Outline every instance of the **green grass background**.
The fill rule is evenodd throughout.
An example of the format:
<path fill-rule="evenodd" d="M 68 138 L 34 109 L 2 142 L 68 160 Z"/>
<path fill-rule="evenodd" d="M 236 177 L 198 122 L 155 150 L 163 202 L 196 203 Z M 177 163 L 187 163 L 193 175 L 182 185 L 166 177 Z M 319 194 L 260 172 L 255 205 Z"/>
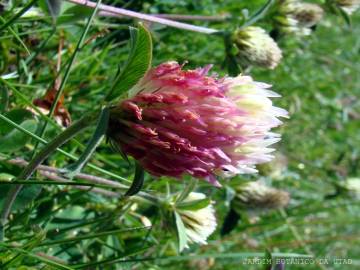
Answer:
<path fill-rule="evenodd" d="M 249 70 L 254 79 L 272 84 L 274 90 L 283 96 L 274 102 L 289 111 L 290 116 L 277 131 L 282 134 L 282 141 L 277 144 L 276 158 L 270 165 L 262 166 L 260 175 L 236 177 L 227 183 L 231 187 L 246 179 L 261 179 L 274 186 L 289 191 L 292 197 L 289 207 L 283 211 L 272 211 L 243 222 L 229 235 L 221 239 L 218 231 L 211 237 L 207 246 L 193 246 L 182 254 L 176 254 L 176 236 L 165 230 L 170 226 L 147 205 L 137 204 L 137 210 L 124 210 L 127 202 L 69 188 L 49 186 L 34 186 L 31 194 L 40 194 L 30 203 L 19 203 L 19 210 L 12 217 L 6 243 L 17 244 L 21 250 L 9 249 L 0 253 L 0 261 L 7 261 L 16 254 L 20 254 L 5 269 L 50 269 L 54 267 L 40 262 L 36 254 L 42 252 L 78 266 L 108 259 L 109 264 L 82 266 L 86 269 L 266 269 L 258 265 L 243 265 L 242 256 L 248 253 L 264 253 L 267 249 L 271 252 L 309 254 L 318 259 L 328 259 L 328 265 L 287 265 L 285 269 L 358 269 L 360 265 L 359 199 L 348 194 L 326 198 L 335 192 L 335 185 L 351 177 L 359 177 L 360 125 L 360 12 L 352 15 L 352 27 L 347 26 L 342 18 L 328 13 L 310 37 L 286 37 L 279 41 L 284 58 L 279 67 L 272 71 L 255 68 Z M 127 25 L 132 21 L 110 19 L 96 19 L 90 29 L 88 37 L 96 35 L 78 54 L 65 87 L 65 104 L 74 120 L 99 103 L 110 86 L 119 64 L 125 63 L 129 49 Z M 84 27 L 84 21 L 80 20 L 71 24 L 60 25 L 47 44 L 30 63 L 23 62 L 29 57 L 17 39 L 8 31 L 2 32 L 0 38 L 1 54 L 0 59 L 2 75 L 17 71 L 20 75 L 17 79 L 7 80 L 6 88 L 10 96 L 7 111 L 17 108 L 26 108 L 34 99 L 42 96 L 55 78 L 54 69 L 56 63 L 59 38 L 63 34 L 65 42 L 62 56 L 63 67 L 70 57 Z M 227 73 L 222 67 L 224 56 L 223 42 L 220 38 L 156 25 L 152 25 L 154 46 L 153 65 L 169 60 L 188 61 L 187 68 L 213 64 L 213 71 L 223 75 Z M 127 1 L 128 8 L 150 13 L 194 14 L 210 15 L 230 13 L 236 16 L 245 8 L 253 14 L 265 1 L 208 0 L 202 1 L 177 1 L 156 0 L 152 1 Z M 31 52 L 36 52 L 40 43 L 50 35 L 52 28 L 50 19 L 20 19 L 11 26 Z M 110 173 L 131 179 L 133 172 L 132 168 L 104 142 L 90 161 Z M 217 216 L 220 225 L 227 210 L 225 189 L 216 189 L 201 182 L 199 189 L 216 201 Z M 155 226 L 150 233 L 146 230 L 110 233 L 104 236 L 97 233 L 142 226 L 137 214 L 148 215 Z M 29 159 L 35 144 L 35 140 L 28 140 L 25 146 L 10 152 L 0 151 L 3 155 Z M 148 175 L 144 191 L 165 193 L 167 179 L 153 180 Z M 71 161 L 57 152 L 47 160 L 46 164 L 62 168 Z M 16 176 L 19 171 L 18 167 L 1 162 L 0 172 Z M 81 152 L 82 146 L 73 141 L 62 148 L 78 156 Z M 181 190 L 186 183 L 168 179 L 172 192 Z M 60 130 L 50 125 L 44 138 L 51 139 Z M 222 29 L 230 24 L 197 22 L 202 25 Z M 352 265 L 334 264 L 333 258 L 352 259 Z M 84 145 L 91 134 L 91 130 L 77 138 Z M 90 168 L 86 168 L 84 172 L 111 178 Z M 107 1 L 122 6 L 125 1 Z M 259 24 L 269 27 L 265 18 Z M 123 257 L 133 261 L 119 262 Z M 83 234 L 92 238 L 82 240 Z M 4 14 L 6 21 L 12 14 Z M 230 27 L 236 28 L 235 20 Z M 24 3 L 15 1 L 21 7 Z M 35 179 L 44 179 L 37 175 Z"/>

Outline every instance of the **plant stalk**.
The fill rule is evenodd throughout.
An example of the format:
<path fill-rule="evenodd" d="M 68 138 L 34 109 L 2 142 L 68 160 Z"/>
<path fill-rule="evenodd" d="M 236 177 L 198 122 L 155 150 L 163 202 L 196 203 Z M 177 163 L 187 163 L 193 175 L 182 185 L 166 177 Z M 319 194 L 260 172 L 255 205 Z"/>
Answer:
<path fill-rule="evenodd" d="M 170 20 L 169 19 L 161 18 L 154 16 L 128 10 L 103 4 L 99 4 L 98 9 L 102 12 L 106 12 L 106 14 L 112 14 L 115 16 L 124 16 L 133 18 L 149 22 L 161 24 L 180 29 L 207 34 L 212 34 L 220 32 L 219 30 L 210 28 L 202 27 Z M 86 6 L 92 8 L 96 8 L 96 3 L 91 1 L 85 0 L 65 0 L 75 4 Z"/>
<path fill-rule="evenodd" d="M 150 15 L 158 18 L 162 18 L 171 20 L 186 21 L 198 21 L 217 22 L 223 22 L 229 19 L 231 15 L 220 15 L 216 16 L 206 15 L 194 15 L 174 14 L 152 14 Z M 126 18 L 125 16 L 120 15 L 109 12 L 103 11 L 99 11 L 99 16 L 109 17 Z"/>
<path fill-rule="evenodd" d="M 30 178 L 33 173 L 42 162 L 52 153 L 59 147 L 71 139 L 80 132 L 92 124 L 93 121 L 97 119 L 97 114 L 91 114 L 84 117 L 72 125 L 56 137 L 50 142 L 32 159 L 24 170 L 18 175 L 17 179 L 26 180 Z M 23 185 L 17 185 L 10 189 L 4 202 L 3 208 L 1 213 L 0 222 L 0 226 L 4 226 L 7 221 L 9 215 L 14 202 L 17 196 L 22 189 Z"/>

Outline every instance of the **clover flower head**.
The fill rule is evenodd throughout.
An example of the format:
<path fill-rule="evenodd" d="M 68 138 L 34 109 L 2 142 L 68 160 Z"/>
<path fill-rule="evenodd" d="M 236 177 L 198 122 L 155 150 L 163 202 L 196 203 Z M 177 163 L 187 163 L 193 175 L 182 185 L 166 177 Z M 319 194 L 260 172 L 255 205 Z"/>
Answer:
<path fill-rule="evenodd" d="M 234 198 L 232 202 L 232 206 L 235 211 L 247 209 L 248 210 L 259 210 L 276 209 L 284 207 L 289 203 L 290 197 L 289 193 L 275 188 L 269 187 L 265 185 L 259 181 L 250 182 L 244 183 L 235 188 L 236 193 Z"/>
<path fill-rule="evenodd" d="M 342 9 L 348 14 L 350 15 L 358 9 L 359 9 L 360 5 L 360 0 L 335 0 L 335 4 Z"/>
<path fill-rule="evenodd" d="M 270 161 L 272 157 L 271 153 L 274 149 L 267 147 L 280 140 L 280 136 L 269 131 L 282 123 L 278 118 L 287 116 L 287 111 L 273 106 L 270 97 L 279 97 L 279 95 L 269 89 L 270 85 L 254 81 L 248 76 L 227 77 L 207 76 L 210 66 L 193 70 L 183 70 L 181 65 L 176 62 L 166 62 L 150 70 L 130 91 L 129 97 L 119 102 L 111 111 L 108 132 L 109 139 L 121 152 L 134 157 L 146 171 L 155 176 L 167 176 L 180 178 L 185 174 L 204 179 L 216 186 L 221 186 L 215 176 L 222 176 L 227 177 L 243 173 L 256 173 L 255 165 Z"/>
<path fill-rule="evenodd" d="M 210 235 L 214 232 L 217 226 L 217 223 L 215 215 L 215 211 L 212 202 L 203 208 L 195 210 L 189 210 L 175 209 L 180 216 L 184 224 L 187 240 L 187 244 L 195 243 L 203 245 L 207 244 L 207 240 Z M 202 193 L 195 192 L 191 192 L 188 196 L 183 202 L 189 202 L 201 200 L 205 199 L 206 195 Z M 188 249 L 188 245 L 186 246 Z"/>
<path fill-rule="evenodd" d="M 341 185 L 342 188 L 351 196 L 356 198 L 360 198 L 360 178 L 351 177 L 351 178 L 346 179 Z"/>
<path fill-rule="evenodd" d="M 244 63 L 249 66 L 249 64 L 270 69 L 274 69 L 278 65 L 281 60 L 282 56 L 282 52 L 275 41 L 267 34 L 265 30 L 259 27 L 250 26 L 245 28 L 236 30 L 233 34 L 232 39 L 234 43 L 238 50 L 236 57 L 240 63 Z"/>
<path fill-rule="evenodd" d="M 279 25 L 280 30 L 286 33 L 290 33 L 298 35 L 309 35 L 311 32 L 311 27 L 315 26 L 318 22 L 322 19 L 324 11 L 319 5 L 311 3 L 306 3 L 296 0 L 283 0 L 280 4 L 278 12 L 279 14 L 275 18 L 275 19 Z"/>

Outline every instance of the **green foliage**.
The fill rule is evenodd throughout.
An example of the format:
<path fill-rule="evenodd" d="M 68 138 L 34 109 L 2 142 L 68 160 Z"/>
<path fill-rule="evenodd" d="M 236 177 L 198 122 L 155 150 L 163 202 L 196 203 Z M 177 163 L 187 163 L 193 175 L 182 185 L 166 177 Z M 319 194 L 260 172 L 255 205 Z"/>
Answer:
<path fill-rule="evenodd" d="M 5 87 L 1 86 L 0 87 L 0 113 L 1 113 L 7 109 L 9 97 L 8 91 Z"/>
<path fill-rule="evenodd" d="M 142 167 L 136 162 L 135 163 L 135 173 L 133 181 L 129 189 L 126 191 L 125 196 L 131 196 L 135 195 L 140 191 L 143 186 L 144 182 L 145 173 Z"/>
<path fill-rule="evenodd" d="M 10 153 L 18 150 L 24 147 L 25 144 L 29 141 L 29 137 L 27 135 L 20 131 L 16 129 L 12 129 L 12 130 L 7 132 L 7 134 L 0 137 L 0 148 L 3 153 Z M 35 132 L 35 131 L 37 127 L 37 122 L 34 120 L 30 119 L 23 121 L 20 125 L 21 127 L 31 132 Z"/>
<path fill-rule="evenodd" d="M 282 134 L 282 141 L 276 145 L 275 161 L 259 166 L 260 175 L 244 175 L 221 181 L 223 188 L 213 188 L 203 181 L 178 180 L 145 176 L 139 166 L 135 171 L 132 158 L 128 161 L 102 141 L 82 170 L 83 175 L 75 175 L 73 184 L 65 185 L 64 179 L 52 180 L 37 172 L 18 196 L 0 245 L 0 268 L 9 269 L 219 269 L 267 269 L 263 266 L 246 264 L 250 258 L 328 258 L 329 265 L 308 264 L 305 269 L 358 269 L 360 249 L 359 231 L 360 207 L 358 198 L 337 190 L 346 179 L 359 176 L 360 118 L 360 41 L 360 17 L 358 12 L 351 16 L 352 28 L 348 27 L 341 14 L 327 14 L 310 37 L 285 36 L 277 41 L 285 56 L 279 67 L 272 71 L 256 68 L 243 70 L 256 80 L 273 84 L 273 89 L 283 95 L 274 103 L 290 111 L 290 118 L 276 132 Z M 107 95 L 109 100 L 118 101 L 140 79 L 150 66 L 172 60 L 186 64 L 185 69 L 214 64 L 213 71 L 221 75 L 229 73 L 224 66 L 225 55 L 224 40 L 219 36 L 210 36 L 154 24 L 131 27 L 133 20 L 96 16 L 83 37 L 86 20 L 94 10 L 65 3 L 57 19 L 56 31 L 49 15 L 21 16 L 32 7 L 39 7 L 36 1 L 12 1 L 1 14 L 0 61 L 1 72 L 0 89 L 0 115 L 14 122 L 20 129 L 0 118 L 0 208 L 10 186 L 9 182 L 24 168 L 6 160 L 19 158 L 29 161 L 37 141 L 41 141 L 40 149 L 64 129 L 51 123 L 44 115 L 28 111 L 35 99 L 42 98 L 53 85 L 59 72 L 62 80 L 68 67 L 68 77 L 63 86 L 64 100 L 60 102 L 70 113 L 73 121 L 102 106 Z M 229 30 L 240 26 L 254 14 L 262 14 L 256 18 L 257 24 L 270 31 L 272 26 L 267 12 L 260 12 L 270 1 L 241 1 L 231 0 L 179 1 L 156 0 L 152 1 L 102 1 L 145 13 L 202 15 L 233 14 L 231 19 L 219 22 L 187 21 L 197 25 Z M 270 185 L 290 192 L 292 200 L 286 210 L 260 213 L 245 212 L 229 233 L 221 237 L 220 230 L 229 210 L 234 187 L 245 181 L 260 179 Z M 176 213 L 171 221 L 164 214 L 160 201 L 169 200 L 169 194 L 178 194 L 175 204 L 179 210 L 198 210 L 214 202 L 219 229 L 208 239 L 208 246 L 193 244 L 185 250 L 186 238 L 183 221 Z M 43 164 L 55 168 L 65 168 L 85 152 L 86 146 L 96 130 L 94 126 L 72 140 L 50 156 Z M 204 192 L 208 198 L 188 203 L 184 200 L 191 191 Z M 48 122 L 51 130 L 39 138 L 38 123 Z M 350 265 L 335 264 L 333 258 L 353 259 Z M 285 269 L 304 269 L 303 265 L 285 265 Z M 56 71 L 59 54 L 61 58 L 60 72 Z M 99 182 L 89 182 L 88 175 Z M 60 55 L 58 51 L 62 41 L 63 45 Z"/>
<path fill-rule="evenodd" d="M 180 252 L 183 251 L 186 246 L 187 242 L 187 238 L 185 230 L 185 226 L 180 216 L 177 212 L 174 212 L 175 220 L 177 231 L 179 246 L 179 250 Z"/>
<path fill-rule="evenodd" d="M 71 179 L 75 176 L 80 173 L 83 168 L 89 160 L 98 146 L 101 142 L 105 136 L 108 126 L 110 113 L 110 109 L 107 107 L 102 108 L 97 121 L 95 130 L 84 151 L 77 161 L 66 168 L 66 176 Z"/>
<path fill-rule="evenodd" d="M 52 16 L 54 21 L 55 21 L 58 16 L 59 15 L 61 11 L 62 1 L 60 0 L 46 0 L 47 5 L 50 15 Z"/>
<path fill-rule="evenodd" d="M 87 7 L 74 5 L 65 10 L 57 20 L 56 22 L 58 25 L 65 24 L 69 24 L 82 20 L 92 15 L 93 9 Z"/>
<path fill-rule="evenodd" d="M 211 202 L 210 198 L 204 198 L 206 199 L 195 200 L 188 202 L 182 202 L 177 204 L 176 206 L 178 209 L 185 210 L 192 210 L 192 211 L 201 209 L 207 207 Z"/>
<path fill-rule="evenodd" d="M 128 91 L 142 78 L 146 71 L 150 68 L 152 59 L 152 43 L 151 36 L 150 32 L 146 29 L 144 25 L 139 23 L 137 28 L 130 27 L 130 48 L 129 57 L 125 65 L 120 73 L 115 77 L 114 82 L 110 91 L 106 99 L 111 100 L 119 97 L 124 93 Z"/>
<path fill-rule="evenodd" d="M 20 192 L 17 198 L 13 207 L 13 210 L 22 210 L 29 206 L 33 201 L 40 193 L 42 189 L 40 185 L 31 185 L 23 188 Z M 2 208 L 4 204 L 4 198 L 5 200 L 7 192 L 14 186 L 11 184 L 7 184 L 3 182 L 0 182 L 0 207 Z"/>

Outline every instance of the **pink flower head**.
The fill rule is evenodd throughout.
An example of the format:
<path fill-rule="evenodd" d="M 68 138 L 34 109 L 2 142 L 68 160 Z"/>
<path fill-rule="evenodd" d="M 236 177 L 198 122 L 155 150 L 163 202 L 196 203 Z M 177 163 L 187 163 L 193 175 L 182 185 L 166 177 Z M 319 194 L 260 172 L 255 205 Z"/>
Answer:
<path fill-rule="evenodd" d="M 189 174 L 195 177 L 205 179 L 212 184 L 219 186 L 216 176 L 231 176 L 242 173 L 255 173 L 254 165 L 270 161 L 272 157 L 269 153 L 273 151 L 268 146 L 280 140 L 279 136 L 268 131 L 282 123 L 277 117 L 287 116 L 287 111 L 273 106 L 269 97 L 279 97 L 279 95 L 269 90 L 270 85 L 253 81 L 249 76 L 226 77 L 220 79 L 215 76 L 206 76 L 211 66 L 191 70 L 182 70 L 182 66 L 175 62 L 166 62 L 148 71 L 146 75 L 130 90 L 129 98 L 121 101 L 112 111 L 110 121 L 108 135 L 112 141 L 122 152 L 135 158 L 145 170 L 156 176 L 169 176 L 179 178 L 184 174 Z"/>

